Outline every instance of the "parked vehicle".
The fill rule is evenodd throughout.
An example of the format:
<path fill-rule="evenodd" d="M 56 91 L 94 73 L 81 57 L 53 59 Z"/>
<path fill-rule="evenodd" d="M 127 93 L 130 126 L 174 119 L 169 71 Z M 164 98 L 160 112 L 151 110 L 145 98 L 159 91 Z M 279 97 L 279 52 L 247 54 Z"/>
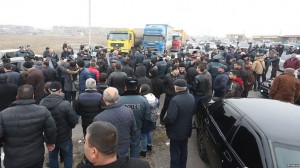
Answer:
<path fill-rule="evenodd" d="M 15 57 L 15 53 L 20 50 L 18 49 L 9 49 L 5 50 L 0 50 L 0 63 L 2 63 L 2 57 L 6 56 L 10 58 Z"/>
<path fill-rule="evenodd" d="M 186 32 L 183 30 L 173 30 L 172 42 L 172 46 L 171 51 L 178 51 L 182 48 L 181 47 L 186 45 L 186 37 L 187 39 Z"/>
<path fill-rule="evenodd" d="M 215 43 L 213 42 L 206 42 L 205 46 L 209 46 L 209 50 L 213 50 L 217 49 L 217 47 Z"/>
<path fill-rule="evenodd" d="M 122 53 L 129 53 L 130 51 L 141 47 L 141 37 L 133 30 L 118 30 L 116 31 L 112 31 L 108 34 L 107 39 L 108 43 L 108 47 L 110 50 L 115 49 L 120 49 Z"/>
<path fill-rule="evenodd" d="M 215 102 L 205 107 L 200 104 L 196 117 L 197 136 L 199 153 L 202 159 L 209 162 L 212 168 L 243 168 L 247 167 L 252 168 L 276 168 L 300 166 L 300 136 L 298 132 L 300 126 L 299 117 L 300 119 L 299 106 L 275 100 L 252 98 L 245 99 L 226 99 Z"/>
<path fill-rule="evenodd" d="M 155 49 L 161 52 L 167 52 L 172 46 L 172 40 L 173 28 L 170 26 L 166 24 L 146 24 L 144 31 L 142 43 L 143 48 L 147 48 L 151 50 L 153 50 Z"/>

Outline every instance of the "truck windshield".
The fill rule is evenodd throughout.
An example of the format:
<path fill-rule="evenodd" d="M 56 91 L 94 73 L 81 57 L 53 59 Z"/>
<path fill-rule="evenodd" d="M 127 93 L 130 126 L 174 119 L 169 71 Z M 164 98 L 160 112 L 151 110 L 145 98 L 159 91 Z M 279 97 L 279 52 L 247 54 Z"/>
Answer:
<path fill-rule="evenodd" d="M 273 142 L 275 143 L 272 143 L 274 150 L 277 166 L 277 167 L 281 168 L 282 167 L 299 167 L 300 165 L 300 159 L 299 161 L 300 155 L 300 147 L 298 146 L 294 146 L 283 144 L 277 143 Z"/>
<path fill-rule="evenodd" d="M 109 36 L 108 40 L 128 40 L 128 33 L 110 33 Z"/>
<path fill-rule="evenodd" d="M 161 36 L 154 36 L 144 35 L 144 41 L 147 42 L 162 42 L 163 41 L 163 37 Z"/>
<path fill-rule="evenodd" d="M 173 40 L 181 40 L 181 37 L 179 36 L 173 36 Z"/>

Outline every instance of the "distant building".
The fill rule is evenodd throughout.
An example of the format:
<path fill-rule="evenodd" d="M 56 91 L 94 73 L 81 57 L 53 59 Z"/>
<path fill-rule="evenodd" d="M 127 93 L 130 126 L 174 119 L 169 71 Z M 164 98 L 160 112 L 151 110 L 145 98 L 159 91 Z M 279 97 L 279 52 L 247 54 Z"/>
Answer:
<path fill-rule="evenodd" d="M 260 42 L 267 41 L 271 41 L 275 42 L 280 41 L 280 39 L 278 35 L 255 35 L 257 36 L 252 36 L 252 39 L 255 41 L 262 41 Z"/>
<path fill-rule="evenodd" d="M 285 36 L 281 36 L 279 37 L 281 42 L 284 43 L 295 43 L 300 42 L 300 35 L 283 35 Z"/>

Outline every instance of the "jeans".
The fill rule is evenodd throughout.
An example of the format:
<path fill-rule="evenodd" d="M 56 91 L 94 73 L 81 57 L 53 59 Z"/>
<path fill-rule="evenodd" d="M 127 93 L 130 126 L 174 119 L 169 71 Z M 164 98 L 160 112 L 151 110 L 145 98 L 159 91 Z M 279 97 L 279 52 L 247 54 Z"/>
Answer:
<path fill-rule="evenodd" d="M 55 144 L 55 149 L 53 151 L 49 152 L 49 164 L 50 168 L 59 168 L 58 155 L 59 151 L 60 152 L 63 154 L 64 160 L 64 168 L 72 168 L 73 158 L 73 147 L 72 140 L 71 138 L 60 144 Z"/>
<path fill-rule="evenodd" d="M 188 139 L 186 140 L 181 141 L 175 140 L 170 140 L 170 158 L 171 156 L 170 167 L 173 168 L 186 168 L 187 159 L 188 151 L 187 152 Z"/>
<path fill-rule="evenodd" d="M 141 157 L 140 156 L 140 142 L 141 134 L 141 130 L 137 130 L 134 136 L 131 137 L 130 148 L 130 157 L 137 158 Z"/>
<path fill-rule="evenodd" d="M 258 74 L 254 73 L 255 79 L 254 85 L 254 89 L 259 90 L 260 89 L 261 81 L 260 79 L 262 78 L 262 74 Z"/>
<path fill-rule="evenodd" d="M 151 145 L 152 143 L 152 131 L 148 132 L 150 133 L 141 133 L 141 143 L 142 151 L 147 151 L 147 145 Z"/>

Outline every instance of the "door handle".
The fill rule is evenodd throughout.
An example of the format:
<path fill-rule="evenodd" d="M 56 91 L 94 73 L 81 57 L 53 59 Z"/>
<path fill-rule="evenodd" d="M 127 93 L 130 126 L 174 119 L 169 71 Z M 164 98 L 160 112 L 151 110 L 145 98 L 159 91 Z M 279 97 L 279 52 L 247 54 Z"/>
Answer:
<path fill-rule="evenodd" d="M 209 122 L 208 118 L 205 118 L 204 120 L 206 124 L 209 124 Z"/>
<path fill-rule="evenodd" d="M 226 149 L 223 153 L 223 154 L 228 161 L 231 162 L 232 162 L 232 159 L 230 155 Z"/>

